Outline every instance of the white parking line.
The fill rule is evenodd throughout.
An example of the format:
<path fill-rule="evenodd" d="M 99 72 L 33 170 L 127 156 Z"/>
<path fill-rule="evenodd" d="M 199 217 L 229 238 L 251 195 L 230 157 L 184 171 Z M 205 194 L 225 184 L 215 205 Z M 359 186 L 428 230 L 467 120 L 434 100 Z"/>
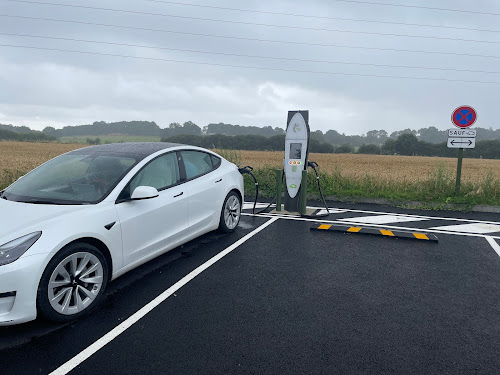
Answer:
<path fill-rule="evenodd" d="M 383 214 L 385 215 L 366 216 L 362 217 L 348 218 L 343 218 L 338 220 L 349 222 L 367 223 L 374 224 L 384 224 L 401 222 L 420 221 L 428 220 L 428 219 L 410 216 L 391 215 Z"/>
<path fill-rule="evenodd" d="M 296 216 L 290 216 L 271 214 L 263 214 L 255 215 L 247 213 L 243 213 L 241 214 L 246 216 L 269 217 L 276 217 L 287 220 L 309 221 L 310 222 L 321 223 L 336 224 L 345 226 L 346 225 L 358 225 L 366 227 L 382 227 L 386 229 L 402 230 L 407 231 L 421 231 L 431 233 L 446 234 L 459 236 L 478 237 L 485 238 L 489 237 L 493 239 L 500 239 L 500 236 L 487 236 L 483 234 L 467 233 L 454 232 L 450 231 L 442 230 L 435 230 L 423 228 L 416 228 L 395 226 L 360 223 L 351 222 L 347 223 L 343 221 L 335 220 L 328 220 L 316 219 L 304 218 Z"/>
<path fill-rule="evenodd" d="M 417 215 L 404 214 L 389 212 L 374 211 L 358 210 L 347 209 L 337 208 L 329 208 L 331 213 L 361 213 L 383 215 L 394 215 L 403 217 L 407 217 L 416 218 L 422 220 L 444 220 L 460 222 L 469 223 L 482 223 L 487 224 L 500 225 L 500 222 L 485 221 L 479 220 L 464 219 L 448 217 L 429 216 Z M 307 208 L 320 209 L 324 209 L 324 207 L 307 206 Z"/>
<path fill-rule="evenodd" d="M 500 232 L 500 225 L 487 224 L 481 223 L 471 223 L 467 224 L 453 225 L 434 227 L 429 229 L 433 229 L 460 232 L 475 233 L 479 233 L 483 234 L 490 233 Z"/>
<path fill-rule="evenodd" d="M 485 237 L 488 242 L 493 248 L 498 255 L 500 256 L 500 245 L 495 241 L 493 237 L 487 236 Z"/>
<path fill-rule="evenodd" d="M 188 274 L 157 297 L 135 313 L 119 325 L 71 359 L 49 374 L 52 375 L 62 375 L 66 374 L 76 367 L 117 337 L 129 328 L 182 287 L 211 266 L 228 254 L 262 230 L 277 220 L 279 217 L 274 217 L 269 220 L 221 252 Z"/>

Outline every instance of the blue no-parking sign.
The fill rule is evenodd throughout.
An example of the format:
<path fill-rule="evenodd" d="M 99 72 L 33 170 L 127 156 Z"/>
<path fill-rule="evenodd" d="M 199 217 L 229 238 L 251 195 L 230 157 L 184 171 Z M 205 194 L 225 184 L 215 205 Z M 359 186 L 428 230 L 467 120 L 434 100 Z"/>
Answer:
<path fill-rule="evenodd" d="M 475 122 L 477 118 L 477 112 L 472 107 L 468 106 L 460 106 L 453 111 L 451 119 L 454 125 L 460 128 L 466 128 L 472 126 Z"/>

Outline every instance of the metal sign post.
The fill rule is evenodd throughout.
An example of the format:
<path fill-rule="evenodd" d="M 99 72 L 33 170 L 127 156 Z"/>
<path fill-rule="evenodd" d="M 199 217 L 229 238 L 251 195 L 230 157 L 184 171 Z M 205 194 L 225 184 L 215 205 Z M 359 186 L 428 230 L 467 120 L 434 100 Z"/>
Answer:
<path fill-rule="evenodd" d="M 477 119 L 477 113 L 471 106 L 460 106 L 453 111 L 451 118 L 454 125 L 459 128 L 465 130 L 449 129 L 449 136 L 447 146 L 449 148 L 458 148 L 457 172 L 456 177 L 455 196 L 460 193 L 460 187 L 462 163 L 464 148 L 475 148 L 475 142 L 476 130 L 470 129 L 466 129 L 474 124 Z"/>
<path fill-rule="evenodd" d="M 458 152 L 457 172 L 456 177 L 455 195 L 458 195 L 460 192 L 461 171 L 462 167 L 462 162 L 464 149 L 462 148 L 460 148 Z"/>

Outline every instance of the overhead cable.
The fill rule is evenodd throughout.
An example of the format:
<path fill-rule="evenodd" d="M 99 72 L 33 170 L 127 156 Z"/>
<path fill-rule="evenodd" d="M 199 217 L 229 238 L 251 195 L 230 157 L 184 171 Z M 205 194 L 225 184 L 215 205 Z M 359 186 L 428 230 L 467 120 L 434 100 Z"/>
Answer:
<path fill-rule="evenodd" d="M 9 1 L 45 5 L 64 7 L 87 9 L 114 12 L 155 16 L 200 21 L 235 24 L 255 26 L 281 28 L 299 30 L 346 33 L 378 36 L 411 38 L 454 41 L 480 43 L 495 44 L 500 44 L 500 41 L 492 41 L 471 39 L 444 37 L 421 35 L 376 32 L 338 29 L 334 29 L 307 27 L 288 25 L 281 25 L 262 23 L 228 20 L 189 16 L 175 15 L 137 11 L 127 10 L 112 8 L 93 7 L 89 6 L 69 4 L 41 2 L 26 0 L 6 0 Z"/>
<path fill-rule="evenodd" d="M 459 9 L 434 7 L 424 6 L 405 4 L 385 3 L 364 1 L 360 0 L 332 0 L 338 2 L 353 3 L 369 5 L 385 6 L 394 7 L 399 7 L 421 9 L 442 11 L 457 12 L 471 14 L 478 14 L 485 15 L 500 16 L 500 13 L 486 12 L 480 11 Z"/>
<path fill-rule="evenodd" d="M 416 80 L 456 82 L 466 83 L 485 84 L 500 85 L 500 82 L 494 81 L 465 80 L 457 79 L 438 78 L 428 77 L 402 76 L 368 74 L 340 72 L 300 70 L 280 68 L 264 67 L 240 65 L 212 63 L 195 61 L 169 59 L 149 57 L 115 54 L 76 50 L 70 50 L 64 49 L 33 46 L 14 45 L 10 44 L 0 44 L 0 47 L 4 47 L 41 50 L 80 54 L 81 54 L 116 57 L 124 58 L 176 63 L 201 65 L 223 67 L 239 68 L 257 70 L 262 70 L 286 72 L 297 73 L 303 73 L 325 75 L 367 77 L 381 78 L 402 79 Z"/>
<path fill-rule="evenodd" d="M 353 49 L 366 50 L 388 51 L 393 52 L 417 53 L 443 55 L 464 56 L 485 58 L 500 59 L 500 56 L 494 55 L 487 55 L 451 52 L 402 49 L 375 47 L 346 45 L 322 43 L 302 42 L 294 40 L 278 40 L 253 38 L 211 34 L 190 32 L 162 29 L 158 29 L 121 25 L 90 22 L 70 20 L 36 17 L 14 15 L 4 14 L 0 14 L 0 17 L 24 19 L 66 23 L 86 25 L 107 27 L 143 31 L 195 36 L 249 41 L 260 42 L 298 45 L 324 47 L 329 47 Z"/>
<path fill-rule="evenodd" d="M 373 23 L 394 25 L 436 28 L 450 29 L 483 32 L 500 33 L 500 30 L 483 29 L 453 26 L 430 24 L 411 23 L 390 21 L 374 20 L 326 16 L 307 14 L 302 14 L 283 12 L 267 11 L 251 9 L 225 7 L 201 4 L 185 3 L 173 1 L 159 0 L 143 0 L 146 1 L 156 3 L 160 3 L 183 6 L 204 8 L 208 9 L 227 10 L 232 11 L 274 15 L 294 17 L 317 19 L 346 21 L 359 22 Z"/>
<path fill-rule="evenodd" d="M 223 52 L 205 51 L 199 50 L 185 49 L 157 46 L 153 46 L 114 42 L 72 38 L 40 35 L 23 34 L 0 32 L 0 35 L 3 35 L 19 37 L 69 41 L 74 42 L 82 42 L 86 43 L 110 45 L 159 50 L 166 50 L 192 53 L 216 55 L 252 58 L 275 60 L 315 63 L 365 66 L 376 67 L 414 69 L 429 70 L 448 71 L 474 73 L 495 74 L 500 74 L 500 71 L 488 71 L 480 70 L 460 69 L 444 67 L 432 67 L 384 64 L 366 63 L 339 61 L 325 60 L 303 59 L 284 57 L 242 54 Z"/>

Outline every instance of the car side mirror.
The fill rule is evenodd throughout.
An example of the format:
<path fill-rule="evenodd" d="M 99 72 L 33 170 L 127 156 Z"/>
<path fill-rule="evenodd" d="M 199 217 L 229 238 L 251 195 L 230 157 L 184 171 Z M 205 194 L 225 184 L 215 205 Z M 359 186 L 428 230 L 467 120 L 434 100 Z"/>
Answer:
<path fill-rule="evenodd" d="M 139 186 L 137 187 L 136 187 L 131 196 L 131 200 L 138 200 L 151 199 L 159 196 L 159 193 L 157 189 L 153 187 L 149 186 Z"/>

